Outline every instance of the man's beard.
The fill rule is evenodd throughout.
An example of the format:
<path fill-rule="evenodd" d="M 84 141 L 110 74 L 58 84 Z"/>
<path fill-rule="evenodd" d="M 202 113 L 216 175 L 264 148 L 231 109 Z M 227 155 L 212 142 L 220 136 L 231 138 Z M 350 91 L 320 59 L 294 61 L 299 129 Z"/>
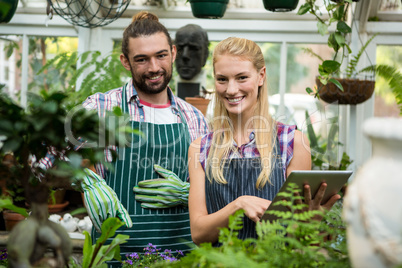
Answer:
<path fill-rule="evenodd" d="M 167 87 L 172 77 L 172 71 L 168 72 L 165 70 L 159 72 L 153 73 L 147 73 L 140 76 L 134 74 L 133 70 L 130 65 L 131 72 L 133 81 L 133 84 L 136 90 L 146 94 L 158 94 L 164 91 Z M 146 79 L 150 77 L 159 76 L 160 74 L 163 78 L 162 84 L 154 85 L 147 84 Z M 173 67 L 173 63 L 172 66 L 171 71 Z"/>

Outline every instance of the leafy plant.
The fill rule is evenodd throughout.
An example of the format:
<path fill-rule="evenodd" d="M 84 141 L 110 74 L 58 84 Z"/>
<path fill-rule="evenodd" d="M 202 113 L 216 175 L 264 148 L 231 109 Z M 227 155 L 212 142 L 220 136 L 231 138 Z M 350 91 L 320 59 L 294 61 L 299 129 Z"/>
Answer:
<path fill-rule="evenodd" d="M 281 195 L 285 198 L 281 205 L 289 206 L 291 210 L 280 215 L 283 219 L 272 222 L 262 222 L 257 224 L 258 239 L 253 238 L 242 240 L 237 238 L 238 232 L 242 227 L 243 211 L 239 211 L 229 217 L 229 226 L 220 230 L 219 242 L 223 245 L 219 247 L 212 247 L 211 243 L 205 243 L 193 250 L 178 262 L 163 264 L 159 263 L 152 267 L 246 267 L 250 268 L 259 267 L 350 267 L 346 242 L 346 232 L 341 218 L 339 209 L 333 209 L 325 214 L 323 222 L 310 220 L 318 214 L 322 215 L 321 212 L 304 211 L 305 205 L 295 204 L 296 200 L 303 199 L 302 195 L 296 195 L 296 186 L 291 184 L 288 188 L 289 192 Z"/>
<path fill-rule="evenodd" d="M 11 264 L 15 266 L 32 264 L 41 260 L 48 249 L 53 251 L 59 267 L 63 266 L 62 260 L 67 261 L 72 249 L 70 239 L 66 231 L 48 220 L 48 199 L 51 188 L 62 188 L 74 182 L 79 184 L 79 178 L 83 175 L 82 159 L 89 159 L 90 163 L 102 162 L 109 167 L 104 161 L 104 148 L 108 145 L 124 145 L 129 137 L 124 134 L 128 132 L 137 133 L 124 124 L 128 121 L 119 108 L 109 113 L 105 120 L 100 120 L 96 112 L 80 108 L 70 111 L 66 108 L 67 95 L 59 92 L 49 93 L 42 91 L 41 95 L 31 94 L 27 109 L 22 108 L 5 95 L 0 93 L 0 136 L 4 136 L 0 150 L 0 156 L 3 161 L 0 164 L 1 179 L 5 179 L 23 188 L 26 199 L 30 204 L 32 211 L 28 219 L 18 224 L 10 235 L 7 246 Z M 37 164 L 37 160 L 42 159 L 50 151 L 56 152 L 55 168 L 44 170 Z M 79 151 L 74 150 L 78 146 L 83 146 Z M 87 143 L 80 142 L 77 137 L 81 138 Z M 11 156 L 9 160 L 5 161 L 5 156 Z M 42 239 L 36 239 L 39 235 Z M 114 117 L 113 121 L 110 116 Z"/>
<path fill-rule="evenodd" d="M 306 110 L 305 115 L 307 126 L 307 132 L 310 143 L 311 153 L 312 169 L 327 170 L 346 170 L 353 161 L 350 158 L 346 152 L 343 152 L 340 162 L 338 160 L 338 147 L 344 145 L 337 140 L 337 135 L 339 130 L 339 126 L 336 122 L 332 122 L 331 127 L 329 131 L 328 137 L 322 137 L 316 134 L 312 125 L 310 117 Z"/>
<path fill-rule="evenodd" d="M 103 58 L 101 57 L 101 53 L 98 51 L 88 51 L 81 54 L 77 52 L 60 53 L 52 59 L 47 61 L 45 65 L 36 73 L 38 75 L 48 70 L 53 68 L 60 71 L 61 74 L 68 72 L 71 72 L 71 77 L 64 86 L 64 91 L 71 94 L 70 100 L 72 106 L 80 104 L 89 96 L 97 92 L 105 92 L 112 89 L 120 87 L 125 83 L 130 74 L 122 65 L 119 59 L 119 52 L 115 51 Z M 77 81 L 81 76 L 85 76 L 79 89 L 76 88 Z"/>

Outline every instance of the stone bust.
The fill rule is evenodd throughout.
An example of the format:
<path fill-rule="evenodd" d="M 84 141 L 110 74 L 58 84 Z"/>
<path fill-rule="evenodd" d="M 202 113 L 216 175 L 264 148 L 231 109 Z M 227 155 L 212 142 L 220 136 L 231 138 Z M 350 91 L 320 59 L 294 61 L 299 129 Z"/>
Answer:
<path fill-rule="evenodd" d="M 198 25 L 193 24 L 189 24 L 182 27 L 176 32 L 175 39 L 175 44 L 177 48 L 177 56 L 175 62 L 177 71 L 182 79 L 189 80 L 193 79 L 197 74 L 199 74 L 202 68 L 206 63 L 207 58 L 209 53 L 208 48 L 209 42 L 207 32 L 202 28 Z"/>

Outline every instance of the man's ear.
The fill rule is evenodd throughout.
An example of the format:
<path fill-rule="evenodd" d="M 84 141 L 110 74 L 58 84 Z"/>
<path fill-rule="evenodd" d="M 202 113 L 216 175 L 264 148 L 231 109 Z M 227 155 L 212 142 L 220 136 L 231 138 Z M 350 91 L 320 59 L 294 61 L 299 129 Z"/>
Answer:
<path fill-rule="evenodd" d="M 126 70 L 131 71 L 131 69 L 129 61 L 125 56 L 126 55 L 122 54 L 120 56 L 120 60 L 123 66 Z"/>
<path fill-rule="evenodd" d="M 177 55 L 177 49 L 175 45 L 172 45 L 172 64 L 175 60 Z"/>

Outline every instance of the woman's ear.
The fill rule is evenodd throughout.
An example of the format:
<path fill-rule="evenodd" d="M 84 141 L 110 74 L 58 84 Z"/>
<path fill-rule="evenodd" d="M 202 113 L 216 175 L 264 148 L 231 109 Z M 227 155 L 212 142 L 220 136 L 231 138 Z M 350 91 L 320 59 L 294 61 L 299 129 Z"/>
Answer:
<path fill-rule="evenodd" d="M 129 61 L 125 56 L 126 55 L 122 54 L 120 56 L 120 60 L 123 66 L 126 70 L 131 71 L 131 67 Z"/>
<path fill-rule="evenodd" d="M 262 86 L 263 85 L 266 78 L 266 67 L 264 66 L 259 72 L 259 77 L 258 86 Z"/>

